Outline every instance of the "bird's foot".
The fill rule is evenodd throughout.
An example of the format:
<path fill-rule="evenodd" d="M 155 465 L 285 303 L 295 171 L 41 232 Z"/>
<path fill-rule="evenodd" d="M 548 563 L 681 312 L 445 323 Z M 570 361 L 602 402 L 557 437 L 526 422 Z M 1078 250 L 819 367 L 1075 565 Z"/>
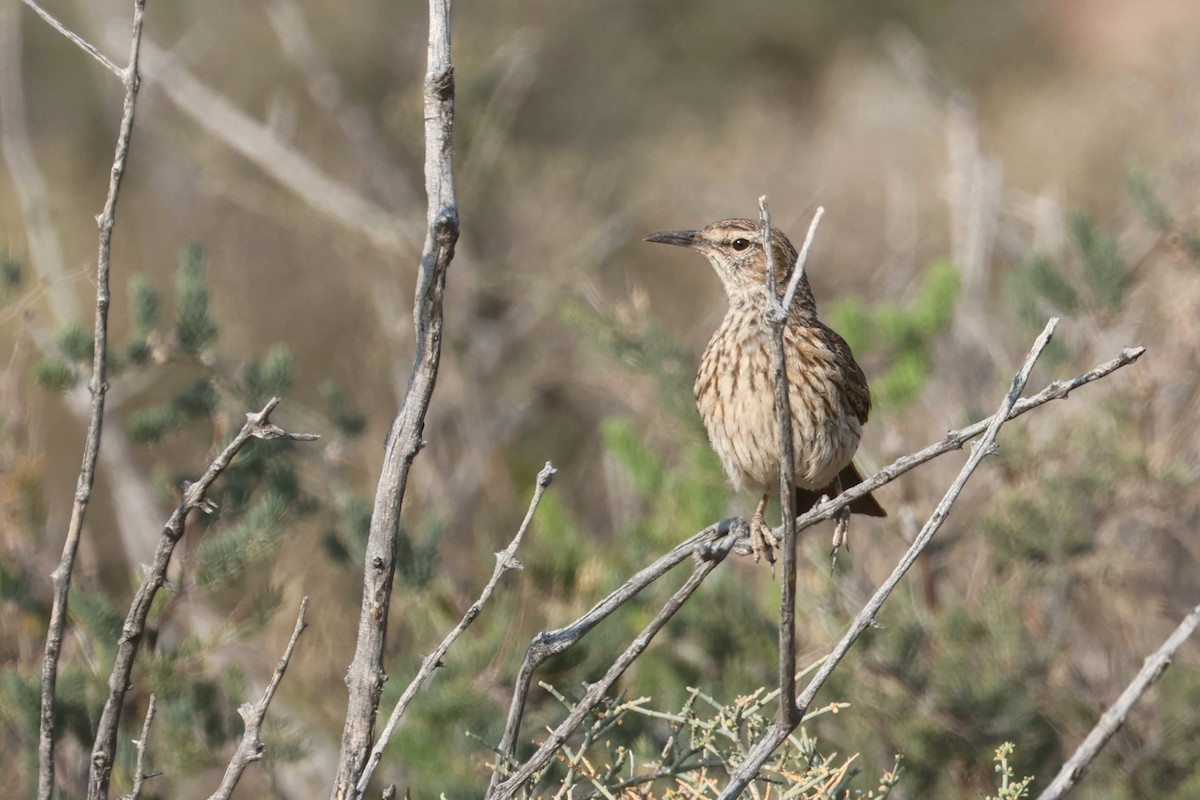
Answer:
<path fill-rule="evenodd" d="M 831 560 L 831 573 L 835 570 L 837 557 L 841 548 L 845 546 L 847 552 L 849 552 L 848 532 L 851 513 L 850 507 L 846 506 L 839 510 L 835 519 L 835 525 L 830 556 Z M 824 502 L 826 498 L 821 500 Z"/>
<path fill-rule="evenodd" d="M 766 524 L 762 513 L 755 513 L 750 523 L 751 550 L 755 563 L 759 562 L 761 558 L 765 557 L 767 561 L 772 567 L 772 572 L 776 562 L 774 552 L 779 543 L 770 527 Z"/>

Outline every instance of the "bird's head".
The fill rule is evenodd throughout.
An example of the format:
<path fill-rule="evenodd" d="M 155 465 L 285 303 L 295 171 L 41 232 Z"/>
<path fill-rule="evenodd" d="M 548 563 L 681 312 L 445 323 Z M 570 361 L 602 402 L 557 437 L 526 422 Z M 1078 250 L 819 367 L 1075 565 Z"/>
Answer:
<path fill-rule="evenodd" d="M 699 230 L 660 231 L 644 238 L 647 242 L 677 245 L 692 248 L 705 255 L 721 279 L 731 306 L 749 306 L 761 308 L 765 301 L 767 259 L 763 244 L 761 223 L 747 219 L 727 219 L 710 224 Z M 772 236 L 777 293 L 783 295 L 797 258 L 797 252 L 786 236 L 773 227 Z M 797 292 L 793 314 L 816 310 L 806 277 Z"/>

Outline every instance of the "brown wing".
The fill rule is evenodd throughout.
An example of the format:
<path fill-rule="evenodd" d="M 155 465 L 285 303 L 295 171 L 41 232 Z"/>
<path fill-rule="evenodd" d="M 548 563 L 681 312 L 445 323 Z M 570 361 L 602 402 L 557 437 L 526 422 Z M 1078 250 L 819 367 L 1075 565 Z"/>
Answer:
<path fill-rule="evenodd" d="M 823 324 L 819 323 L 822 330 L 826 344 L 832 354 L 839 373 L 844 377 L 844 385 L 845 399 L 861 424 L 866 424 L 871 407 L 871 396 L 865 375 L 856 361 L 848 344 L 840 335 Z"/>

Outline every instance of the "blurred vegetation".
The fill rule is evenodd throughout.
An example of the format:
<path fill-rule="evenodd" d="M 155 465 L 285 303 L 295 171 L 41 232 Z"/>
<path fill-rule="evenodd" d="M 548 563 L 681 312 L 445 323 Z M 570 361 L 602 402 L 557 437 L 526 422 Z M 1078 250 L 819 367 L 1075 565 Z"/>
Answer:
<path fill-rule="evenodd" d="M 827 688 L 822 707 L 777 764 L 802 798 L 896 796 L 1012 800 L 1040 788 L 1183 611 L 1194 604 L 1200 451 L 1200 241 L 1195 60 L 1200 12 L 1187 3 L 1126 17 L 1114 9 L 1027 8 L 1013 3 L 778 4 L 495 4 L 456 2 L 457 149 L 464 232 L 449 280 L 443 369 L 406 499 L 383 706 L 389 708 L 432 646 L 467 608 L 523 514 L 534 472 L 549 457 L 562 470 L 539 511 L 522 563 L 412 707 L 379 773 L 417 796 L 476 797 L 487 778 L 519 660 L 534 633 L 567 624 L 668 547 L 724 516 L 748 514 L 755 499 L 730 494 L 691 405 L 694 362 L 724 305 L 708 269 L 638 245 L 645 232 L 749 213 L 763 192 L 789 233 L 816 203 L 829 207 L 811 273 L 823 318 L 848 340 L 866 369 L 877 404 L 862 447 L 863 463 L 886 463 L 992 407 L 1046 316 L 1066 317 L 1038 372 L 1045 380 L 1073 375 L 1135 343 L 1150 347 L 1137 366 L 1013 424 L 934 545 Z M 336 752 L 380 445 L 408 378 L 414 252 L 371 242 L 353 222 L 338 222 L 232 148 L 149 78 L 117 229 L 106 437 L 136 444 L 123 474 L 102 466 L 72 601 L 72 631 L 59 682 L 62 775 L 79 774 L 111 661 L 111 634 L 140 575 L 117 504 L 125 483 L 148 487 L 162 516 L 139 522 L 157 531 L 182 487 L 270 395 L 283 394 L 279 424 L 323 434 L 316 447 L 253 442 L 216 486 L 216 513 L 190 520 L 171 590 L 160 595 L 128 710 L 113 790 L 128 790 L 134 734 L 151 690 L 161 703 L 150 755 L 159 796 L 207 796 L 240 728 L 235 708 L 282 651 L 298 596 L 313 594 L 312 621 L 272 710 L 266 777 L 247 796 L 294 796 Z M 96 207 L 115 123 L 116 85 L 22 11 L 26 120 L 53 204 L 44 217 L 27 217 L 15 186 L 0 188 L 0 333 L 9 355 L 0 379 L 0 737 L 10 792 L 28 795 L 49 584 L 74 486 L 91 349 L 89 280 L 44 272 L 26 232 L 41 224 L 61 238 L 64 264 L 86 266 L 94 256 Z M 370 2 L 352 12 L 301 2 L 322 77 L 292 65 L 263 7 L 155 7 L 149 35 L 292 154 L 405 226 L 423 218 L 420 84 L 425 45 L 416 7 Z M 536 791 L 636 775 L 719 738 L 725 759 L 744 747 L 775 671 L 778 586 L 763 569 L 736 562 L 717 570 L 665 630 Z M 852 555 L 829 576 L 824 530 L 801 542 L 800 661 L 811 662 L 828 649 L 941 493 L 953 465 L 936 463 L 881 491 L 889 519 L 854 523 Z M 1081 792 L 1105 800 L 1200 795 L 1200 680 L 1194 652 L 1184 653 L 1098 760 Z M 526 721 L 526 754 L 678 584 L 673 574 L 542 668 Z M 715 767 L 662 779 L 654 794 L 712 794 Z M 1004 166 L 995 204 L 975 179 L 992 158 Z M 984 239 L 982 267 L 959 262 L 966 230 Z M 107 22 L 80 5 L 78 24 L 99 41 Z M 56 317 L 60 292 L 79 300 L 76 318 Z M 950 151 L 970 137 L 982 151 L 968 164 Z"/>

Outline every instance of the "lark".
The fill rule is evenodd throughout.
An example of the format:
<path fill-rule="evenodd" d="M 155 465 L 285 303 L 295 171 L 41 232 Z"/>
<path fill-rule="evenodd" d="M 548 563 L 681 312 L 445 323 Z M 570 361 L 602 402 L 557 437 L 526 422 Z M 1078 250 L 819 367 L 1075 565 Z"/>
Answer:
<path fill-rule="evenodd" d="M 705 255 L 722 282 L 730 307 L 702 355 L 694 388 L 697 407 L 713 447 L 732 486 L 738 491 L 758 493 L 761 498 L 750 524 L 756 561 L 763 554 L 774 564 L 773 548 L 778 544 L 764 520 L 767 501 L 779 485 L 780 451 L 772 372 L 771 330 L 765 319 L 767 263 L 760 223 L 746 219 L 726 219 L 697 230 L 662 231 L 646 237 L 646 241 L 687 247 Z M 786 322 L 784 338 L 795 457 L 796 510 L 806 511 L 823 497 L 832 497 L 863 480 L 852 460 L 871 410 L 871 397 L 866 378 L 845 340 L 818 318 L 817 308 L 807 277 L 802 277 Z M 782 297 L 797 260 L 797 251 L 782 232 L 771 230 L 778 291 Z M 834 544 L 836 554 L 850 512 L 879 517 L 887 514 L 870 493 L 854 501 L 839 522 Z"/>

